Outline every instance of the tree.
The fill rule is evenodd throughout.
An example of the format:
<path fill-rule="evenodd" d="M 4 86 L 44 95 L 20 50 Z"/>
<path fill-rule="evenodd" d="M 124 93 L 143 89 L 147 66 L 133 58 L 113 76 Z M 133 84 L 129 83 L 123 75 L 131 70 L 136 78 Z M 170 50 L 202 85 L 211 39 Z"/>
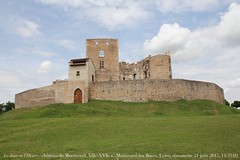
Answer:
<path fill-rule="evenodd" d="M 15 103 L 8 101 L 5 106 L 8 108 L 10 109 L 8 110 L 12 110 L 15 109 Z"/>
<path fill-rule="evenodd" d="M 240 101 L 234 101 L 231 105 L 231 106 L 236 108 L 240 107 Z"/>
<path fill-rule="evenodd" d="M 4 104 L 0 104 L 0 113 L 6 112 L 11 110 L 15 109 L 15 103 L 9 101 L 5 104 L 3 103 Z"/>
<path fill-rule="evenodd" d="M 225 105 L 230 106 L 230 103 L 225 99 L 224 101 Z"/>
<path fill-rule="evenodd" d="M 4 104 L 0 104 L 0 114 L 4 111 L 2 110 L 4 106 Z"/>

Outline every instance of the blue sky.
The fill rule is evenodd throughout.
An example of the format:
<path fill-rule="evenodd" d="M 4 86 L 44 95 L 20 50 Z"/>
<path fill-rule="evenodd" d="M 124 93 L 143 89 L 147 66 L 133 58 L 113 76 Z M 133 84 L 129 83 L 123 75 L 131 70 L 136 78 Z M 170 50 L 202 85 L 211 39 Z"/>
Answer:
<path fill-rule="evenodd" d="M 90 38 L 117 38 L 119 42 L 120 59 L 128 62 L 132 62 L 143 59 L 150 54 L 153 55 L 160 53 L 164 53 L 169 50 L 171 51 L 173 66 L 173 78 L 180 79 L 187 79 L 205 81 L 216 83 L 224 89 L 226 99 L 231 102 L 240 98 L 240 0 L 0 0 L 0 103 L 4 103 L 9 100 L 14 102 L 14 95 L 25 90 L 39 87 L 49 85 L 56 79 L 67 79 L 68 69 L 68 61 L 71 59 L 85 57 L 85 39 Z"/>

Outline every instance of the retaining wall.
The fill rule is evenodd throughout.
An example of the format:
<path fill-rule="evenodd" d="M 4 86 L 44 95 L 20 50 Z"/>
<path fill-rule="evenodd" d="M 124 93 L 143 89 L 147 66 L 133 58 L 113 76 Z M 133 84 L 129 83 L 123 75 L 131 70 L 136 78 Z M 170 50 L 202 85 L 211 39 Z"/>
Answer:
<path fill-rule="evenodd" d="M 200 99 L 210 100 L 215 101 L 219 103 L 224 103 L 224 96 L 223 89 L 217 85 L 213 83 L 197 81 L 186 80 L 180 79 L 173 79 L 171 80 L 134 80 L 116 81 L 100 82 L 96 82 L 91 85 L 90 94 L 90 99 L 109 100 L 117 100 L 131 102 L 136 102 L 153 100 L 158 101 L 173 101 L 183 99 L 189 100 Z"/>

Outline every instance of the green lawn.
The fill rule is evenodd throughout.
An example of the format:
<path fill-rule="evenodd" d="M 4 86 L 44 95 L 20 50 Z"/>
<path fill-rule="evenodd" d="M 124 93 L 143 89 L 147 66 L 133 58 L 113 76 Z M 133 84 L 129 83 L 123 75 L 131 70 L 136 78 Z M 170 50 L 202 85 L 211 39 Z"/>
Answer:
<path fill-rule="evenodd" d="M 117 159 L 122 160 L 133 159 L 200 159 L 200 155 L 207 157 L 202 159 L 240 159 L 240 116 L 239 111 L 210 101 L 192 101 L 160 102 L 130 103 L 92 100 L 89 103 L 80 105 L 72 104 L 67 105 L 63 104 L 51 105 L 44 107 L 38 107 L 27 109 L 20 109 L 9 112 L 0 116 L 0 159 L 85 159 Z M 16 158 L 10 158 L 6 156 L 16 156 Z M 101 158 L 101 156 L 111 156 L 109 157 Z M 184 156 L 181 158 L 174 158 L 178 156 Z M 187 154 L 189 154 L 190 158 L 186 158 Z M 38 157 L 29 157 L 34 155 Z M 190 156 L 197 156 L 195 158 Z"/>

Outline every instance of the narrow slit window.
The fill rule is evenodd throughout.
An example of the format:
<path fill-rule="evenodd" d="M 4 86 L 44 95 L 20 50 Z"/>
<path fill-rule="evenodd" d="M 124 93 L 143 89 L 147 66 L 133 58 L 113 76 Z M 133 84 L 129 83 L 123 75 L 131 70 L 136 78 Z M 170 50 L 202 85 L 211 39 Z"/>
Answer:
<path fill-rule="evenodd" d="M 136 79 L 136 74 L 134 74 L 133 77 L 133 79 Z"/>
<path fill-rule="evenodd" d="M 104 51 L 99 51 L 99 57 L 102 58 L 105 56 L 105 55 Z"/>

